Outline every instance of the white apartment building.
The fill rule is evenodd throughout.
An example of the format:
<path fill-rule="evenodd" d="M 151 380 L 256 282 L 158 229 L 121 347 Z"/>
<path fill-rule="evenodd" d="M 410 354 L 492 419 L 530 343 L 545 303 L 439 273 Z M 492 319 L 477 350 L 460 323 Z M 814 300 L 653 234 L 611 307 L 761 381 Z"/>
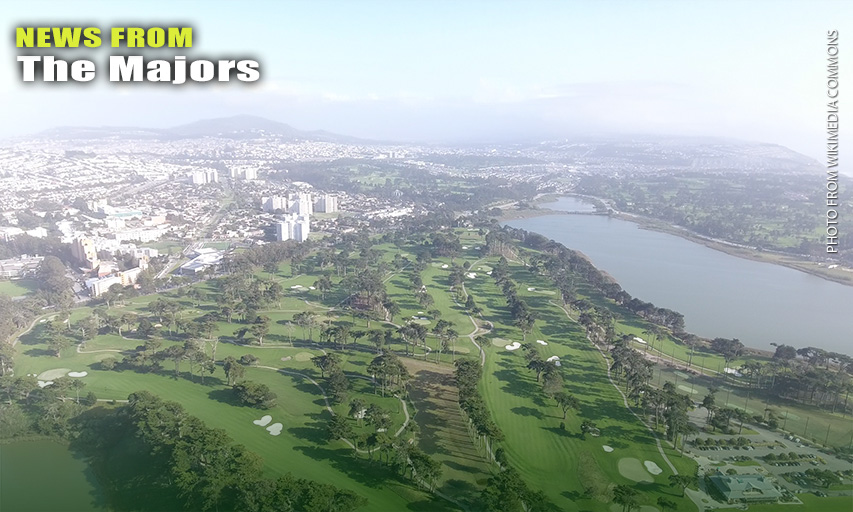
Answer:
<path fill-rule="evenodd" d="M 310 193 L 299 193 L 290 198 L 290 203 L 289 212 L 302 216 L 307 216 L 313 213 L 313 205 L 312 198 Z"/>
<path fill-rule="evenodd" d="M 287 197 L 277 196 L 273 196 L 271 197 L 262 197 L 262 206 L 264 211 L 272 213 L 278 210 L 282 210 L 287 211 L 289 203 Z"/>
<path fill-rule="evenodd" d="M 314 211 L 320 213 L 332 213 L 338 211 L 338 197 L 334 195 L 328 194 L 322 194 L 317 200 L 314 206 Z"/>
<path fill-rule="evenodd" d="M 301 243 L 308 239 L 310 231 L 310 224 L 309 217 L 301 215 L 289 214 L 284 216 L 284 219 L 276 225 L 276 237 L 278 241 L 295 240 Z"/>

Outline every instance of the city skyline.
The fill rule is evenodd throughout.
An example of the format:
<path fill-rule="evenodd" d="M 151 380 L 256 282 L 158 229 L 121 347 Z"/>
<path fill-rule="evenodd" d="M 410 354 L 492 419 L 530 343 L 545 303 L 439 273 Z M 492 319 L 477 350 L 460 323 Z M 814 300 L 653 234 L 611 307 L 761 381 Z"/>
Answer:
<path fill-rule="evenodd" d="M 780 144 L 822 161 L 825 137 L 826 30 L 839 30 L 842 50 L 840 72 L 842 94 L 849 72 L 844 59 L 845 21 L 853 13 L 847 3 L 825 2 L 676 3 L 672 2 L 541 2 L 525 5 L 515 2 L 446 4 L 367 2 L 347 4 L 341 2 L 256 4 L 238 13 L 219 2 L 170 4 L 154 2 L 141 14 L 131 7 L 93 2 L 74 3 L 41 2 L 50 16 L 37 16 L 31 5 L 12 5 L 6 18 L 8 35 L 16 26 L 47 23 L 103 27 L 164 24 L 182 21 L 194 28 L 194 47 L 186 51 L 162 49 L 143 53 L 165 57 L 186 53 L 188 58 L 252 57 L 260 61 L 262 79 L 256 84 L 163 86 L 107 83 L 105 79 L 82 85 L 23 84 L 15 57 L 19 52 L 8 37 L 0 79 L 0 105 L 7 114 L 0 137 L 23 135 L 62 125 L 125 125 L 162 128 L 202 119 L 242 114 L 259 115 L 306 130 L 321 129 L 367 139 L 434 142 L 486 142 L 598 134 L 640 134 L 714 136 Z M 110 52 L 108 48 L 53 51 L 60 58 L 91 58 L 103 66 Z"/>

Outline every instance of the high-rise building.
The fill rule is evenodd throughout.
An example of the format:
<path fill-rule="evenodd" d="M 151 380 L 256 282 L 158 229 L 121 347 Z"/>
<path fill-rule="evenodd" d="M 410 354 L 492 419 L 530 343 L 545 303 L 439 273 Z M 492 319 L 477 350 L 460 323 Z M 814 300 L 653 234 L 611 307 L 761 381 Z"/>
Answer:
<path fill-rule="evenodd" d="M 289 212 L 305 216 L 310 215 L 313 211 L 313 205 L 312 198 L 310 193 L 299 193 L 289 199 Z"/>
<path fill-rule="evenodd" d="M 288 200 L 286 197 L 278 196 L 274 196 L 270 197 L 262 197 L 262 204 L 264 211 L 270 212 L 274 212 L 277 210 L 282 210 L 287 211 L 288 207 Z"/>
<path fill-rule="evenodd" d="M 276 228 L 276 237 L 278 241 L 295 240 L 298 242 L 303 242 L 308 239 L 310 231 L 310 224 L 309 217 L 300 215 L 290 214 L 284 216 L 283 220 L 277 223 Z"/>
<path fill-rule="evenodd" d="M 244 172 L 244 179 L 248 181 L 254 180 L 258 179 L 258 170 L 254 168 L 246 168 Z"/>
<path fill-rule="evenodd" d="M 328 194 L 324 194 L 318 198 L 314 208 L 316 212 L 323 213 L 332 213 L 338 211 L 338 200 L 337 196 L 332 195 Z"/>
<path fill-rule="evenodd" d="M 211 169 L 204 172 L 205 174 L 205 183 L 218 183 L 219 181 L 218 171 L 214 170 Z"/>
<path fill-rule="evenodd" d="M 90 239 L 78 238 L 73 241 L 71 249 L 72 255 L 76 260 L 87 268 L 92 269 L 99 265 L 99 261 L 94 242 Z"/>

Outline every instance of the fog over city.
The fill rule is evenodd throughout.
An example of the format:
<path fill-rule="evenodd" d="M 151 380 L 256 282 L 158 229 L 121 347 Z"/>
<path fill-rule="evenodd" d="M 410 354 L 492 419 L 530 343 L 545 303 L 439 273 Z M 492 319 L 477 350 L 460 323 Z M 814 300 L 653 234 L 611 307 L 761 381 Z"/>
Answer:
<path fill-rule="evenodd" d="M 262 64 L 260 82 L 173 86 L 107 83 L 105 70 L 90 84 L 22 84 L 15 46 L 6 44 L 0 74 L 0 104 L 6 121 L 0 128 L 0 137 L 23 135 L 62 125 L 108 125 L 168 127 L 205 118 L 243 114 L 261 115 L 304 129 L 321 129 L 369 139 L 438 142 L 533 140 L 587 134 L 622 134 L 709 135 L 780 144 L 821 160 L 824 150 L 823 119 L 826 107 L 826 31 L 839 29 L 842 47 L 840 83 L 850 81 L 850 66 L 844 66 L 843 41 L 853 13 L 847 2 L 632 2 L 444 3 L 342 2 L 249 4 L 236 11 L 219 2 L 153 3 L 141 19 L 130 6 L 84 3 L 42 2 L 47 17 L 34 17 L 34 10 L 19 4 L 8 9 L 4 20 L 9 38 L 16 26 L 60 20 L 66 25 L 78 20 L 88 26 L 106 27 L 190 20 L 195 32 L 193 47 L 185 52 L 188 58 L 255 58 Z M 41 51 L 62 58 L 91 58 L 104 68 L 111 48 Z M 174 50 L 164 48 L 141 53 L 163 57 L 175 56 Z"/>

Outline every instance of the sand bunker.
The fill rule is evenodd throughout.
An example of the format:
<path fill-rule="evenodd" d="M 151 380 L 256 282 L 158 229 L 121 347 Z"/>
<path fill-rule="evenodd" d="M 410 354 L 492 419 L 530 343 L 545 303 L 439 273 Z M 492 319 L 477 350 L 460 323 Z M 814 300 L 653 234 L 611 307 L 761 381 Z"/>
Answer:
<path fill-rule="evenodd" d="M 472 272 L 470 272 L 465 275 L 470 279 L 473 279 L 477 277 L 477 274 Z"/>
<path fill-rule="evenodd" d="M 602 447 L 604 451 L 609 453 L 614 451 L 614 448 L 608 445 L 603 445 Z"/>
<path fill-rule="evenodd" d="M 549 344 L 546 341 L 542 340 L 536 340 L 537 343 L 544 346 L 546 346 Z"/>
<path fill-rule="evenodd" d="M 37 383 L 40 388 L 43 388 L 50 385 L 54 384 L 54 381 L 47 381 L 39 380 Z"/>
<path fill-rule="evenodd" d="M 621 458 L 618 463 L 618 470 L 623 477 L 636 482 L 641 482 L 652 483 L 654 480 L 638 459 L 634 458 Z"/>
<path fill-rule="evenodd" d="M 521 343 L 515 341 L 510 344 L 503 347 L 507 350 L 512 351 L 519 349 L 521 347 Z"/>
<path fill-rule="evenodd" d="M 492 275 L 492 271 L 489 271 L 485 273 L 488 275 Z"/>
<path fill-rule="evenodd" d="M 449 265 L 447 264 L 442 264 L 441 267 L 443 269 L 445 269 L 449 267 Z"/>
<path fill-rule="evenodd" d="M 634 337 L 633 340 L 634 341 L 638 343 L 645 344 L 647 344 L 647 342 L 641 338 L 639 337 Z"/>
<path fill-rule="evenodd" d="M 560 367 L 561 367 L 561 362 L 559 357 L 555 355 L 550 357 L 545 361 L 549 362 L 553 362 L 555 366 Z"/>
<path fill-rule="evenodd" d="M 304 287 L 301 285 L 294 285 L 289 288 L 294 289 L 299 289 Z"/>
<path fill-rule="evenodd" d="M 315 356 L 311 353 L 307 352 L 301 352 L 292 357 L 297 361 L 304 362 L 309 361 Z"/>
<path fill-rule="evenodd" d="M 527 291 L 534 291 L 537 289 L 534 287 L 529 287 L 528 286 Z"/>
<path fill-rule="evenodd" d="M 38 375 L 37 378 L 44 381 L 53 380 L 63 376 L 72 370 L 65 368 L 57 368 L 55 369 L 47 370 Z"/>
<path fill-rule="evenodd" d="M 426 314 L 422 311 L 418 311 L 417 314 L 419 315 L 421 315 Z"/>
<path fill-rule="evenodd" d="M 275 423 L 266 428 L 266 429 L 270 434 L 274 436 L 278 436 L 281 433 L 283 426 L 281 423 Z"/>
<path fill-rule="evenodd" d="M 312 290 L 316 290 L 316 287 L 312 286 L 309 286 L 309 289 Z"/>
<path fill-rule="evenodd" d="M 648 461 L 644 461 L 644 464 L 647 471 L 653 475 L 658 475 L 662 473 L 663 471 L 655 462 L 646 460 Z"/>
<path fill-rule="evenodd" d="M 81 371 L 83 372 L 69 372 L 67 375 L 70 377 L 79 378 L 87 376 L 89 374 L 85 371 Z"/>
<path fill-rule="evenodd" d="M 261 419 L 252 421 L 255 425 L 264 426 L 268 425 L 271 422 L 272 418 L 270 415 L 264 415 Z"/>
<path fill-rule="evenodd" d="M 467 250 L 468 248 L 468 246 L 462 246 L 463 251 L 464 250 Z"/>

